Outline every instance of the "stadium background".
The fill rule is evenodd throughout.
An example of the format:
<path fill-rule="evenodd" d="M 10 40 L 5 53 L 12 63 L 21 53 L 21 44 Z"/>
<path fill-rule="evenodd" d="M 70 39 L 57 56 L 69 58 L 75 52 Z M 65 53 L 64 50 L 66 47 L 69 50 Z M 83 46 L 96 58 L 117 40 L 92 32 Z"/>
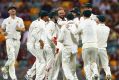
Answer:
<path fill-rule="evenodd" d="M 37 15 L 41 9 L 46 10 L 49 12 L 51 11 L 49 10 L 55 9 L 60 6 L 64 7 L 66 11 L 68 11 L 72 9 L 74 7 L 79 7 L 81 11 L 82 9 L 82 7 L 81 7 L 84 3 L 89 2 L 93 4 L 94 8 L 93 10 L 95 14 L 99 14 L 102 13 L 107 17 L 106 24 L 107 25 L 111 28 L 111 30 L 108 42 L 108 47 L 107 47 L 109 58 L 112 75 L 113 80 L 119 80 L 119 0 L 0 0 L 0 26 L 4 18 L 8 18 L 7 8 L 12 5 L 14 5 L 18 8 L 17 11 L 17 15 L 22 18 L 23 18 L 25 24 L 26 30 L 22 35 L 21 43 L 21 47 L 19 53 L 16 63 L 16 70 L 18 78 L 18 80 L 25 80 L 24 78 L 25 72 L 26 74 L 27 69 L 31 67 L 35 60 L 35 59 L 31 54 L 27 52 L 26 47 L 26 42 L 27 38 L 28 30 L 30 23 L 38 17 Z M 79 45 L 78 53 L 77 70 L 78 78 L 79 76 L 80 80 L 85 80 L 84 76 L 83 63 L 81 57 L 81 49 Z M 2 35 L 0 35 L 0 67 L 4 65 L 4 63 L 7 59 L 5 47 L 5 43 L 4 39 Z M 102 80 L 104 80 L 104 73 L 105 72 L 101 71 L 101 76 Z M 0 80 L 4 80 L 3 79 L 0 71 Z M 61 80 L 61 76 L 59 76 L 59 80 Z"/>

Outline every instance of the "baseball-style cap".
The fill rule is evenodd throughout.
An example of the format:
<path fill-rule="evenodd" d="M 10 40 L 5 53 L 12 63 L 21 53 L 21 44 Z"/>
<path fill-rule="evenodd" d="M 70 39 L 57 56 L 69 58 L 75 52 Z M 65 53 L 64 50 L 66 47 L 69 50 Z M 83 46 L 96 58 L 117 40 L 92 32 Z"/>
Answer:
<path fill-rule="evenodd" d="M 103 15 L 98 15 L 97 17 L 100 22 L 105 22 L 105 16 Z"/>
<path fill-rule="evenodd" d="M 78 7 L 74 7 L 70 12 L 73 12 L 77 14 L 78 15 L 80 15 L 80 9 Z"/>
<path fill-rule="evenodd" d="M 86 3 L 85 2 L 84 7 L 91 8 L 92 8 L 92 4 L 90 3 Z"/>
<path fill-rule="evenodd" d="M 51 18 L 55 16 L 57 16 L 57 12 L 55 11 L 50 11 L 52 12 L 48 13 L 48 16 Z"/>
<path fill-rule="evenodd" d="M 40 17 L 48 16 L 48 12 L 43 10 L 41 10 L 39 14 Z"/>
<path fill-rule="evenodd" d="M 66 18 L 69 20 L 73 20 L 74 19 L 74 15 L 70 12 L 68 14 L 67 12 Z"/>
<path fill-rule="evenodd" d="M 89 10 L 84 10 L 83 13 L 84 17 L 90 17 L 92 12 Z"/>

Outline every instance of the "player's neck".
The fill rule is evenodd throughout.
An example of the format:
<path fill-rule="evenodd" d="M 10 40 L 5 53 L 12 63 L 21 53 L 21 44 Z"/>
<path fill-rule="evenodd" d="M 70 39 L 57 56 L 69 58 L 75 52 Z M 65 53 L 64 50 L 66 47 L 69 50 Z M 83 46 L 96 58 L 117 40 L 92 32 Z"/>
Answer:
<path fill-rule="evenodd" d="M 9 16 L 13 19 L 15 19 L 16 15 L 11 15 Z"/>
<path fill-rule="evenodd" d="M 84 17 L 84 19 L 90 19 L 90 17 Z"/>

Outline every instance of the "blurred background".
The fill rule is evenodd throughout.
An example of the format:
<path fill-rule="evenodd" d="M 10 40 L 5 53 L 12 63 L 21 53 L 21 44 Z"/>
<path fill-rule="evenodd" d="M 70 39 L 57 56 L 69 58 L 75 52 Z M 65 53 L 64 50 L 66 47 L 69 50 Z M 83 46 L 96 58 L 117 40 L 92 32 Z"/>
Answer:
<path fill-rule="evenodd" d="M 82 9 L 81 5 L 82 6 L 85 3 L 89 2 L 93 4 L 93 12 L 96 14 L 101 14 L 101 13 L 105 15 L 107 19 L 106 21 L 106 25 L 110 27 L 111 30 L 108 42 L 108 47 L 107 47 L 109 58 L 109 63 L 111 68 L 112 76 L 113 79 L 111 80 L 119 80 L 119 0 L 0 0 L 0 24 L 1 26 L 2 21 L 9 16 L 7 12 L 7 8 L 12 5 L 14 5 L 18 8 L 17 11 L 17 16 L 21 17 L 24 21 L 25 27 L 26 27 L 26 31 L 22 34 L 21 45 L 21 46 L 18 57 L 16 63 L 16 70 L 18 78 L 18 80 L 25 80 L 24 78 L 24 74 L 25 76 L 27 70 L 31 67 L 35 60 L 35 58 L 27 51 L 26 44 L 28 32 L 29 27 L 30 23 L 38 17 L 37 15 L 41 9 L 45 10 L 49 12 L 54 9 L 55 9 L 60 6 L 65 8 L 66 11 L 68 11 L 72 9 L 74 7 L 79 7 L 81 11 Z M 77 72 L 79 79 L 80 80 L 85 80 L 84 72 L 83 67 L 83 62 L 81 56 L 81 48 L 79 45 L 78 54 L 77 68 Z M 0 35 L 0 67 L 4 65 L 4 62 L 6 62 L 7 58 L 5 46 L 5 41 L 2 35 Z M 104 76 L 105 76 L 103 69 L 101 72 L 101 80 L 104 80 Z M 3 80 L 1 73 L 0 74 L 0 80 Z M 61 77 L 62 76 L 59 76 L 59 80 L 62 80 Z"/>

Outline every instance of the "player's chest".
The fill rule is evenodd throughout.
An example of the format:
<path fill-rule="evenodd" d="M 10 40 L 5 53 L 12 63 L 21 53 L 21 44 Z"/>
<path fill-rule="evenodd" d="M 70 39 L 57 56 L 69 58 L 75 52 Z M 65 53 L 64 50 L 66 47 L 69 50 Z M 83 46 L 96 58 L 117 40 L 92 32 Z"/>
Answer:
<path fill-rule="evenodd" d="M 6 27 L 13 27 L 14 26 L 15 28 L 16 25 L 20 25 L 20 21 L 16 19 L 12 20 L 14 19 L 8 19 L 6 22 Z"/>

